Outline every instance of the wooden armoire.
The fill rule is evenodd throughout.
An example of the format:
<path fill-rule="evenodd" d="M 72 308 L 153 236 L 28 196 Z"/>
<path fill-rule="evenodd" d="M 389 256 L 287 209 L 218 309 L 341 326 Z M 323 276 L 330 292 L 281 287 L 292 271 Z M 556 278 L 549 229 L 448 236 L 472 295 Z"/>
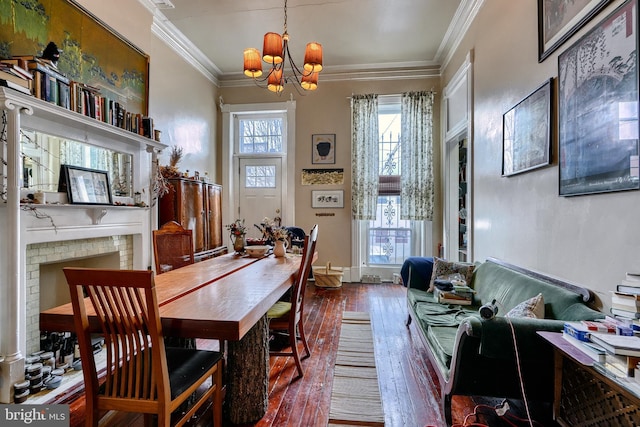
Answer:
<path fill-rule="evenodd" d="M 175 221 L 181 224 L 184 228 L 193 230 L 194 256 L 197 261 L 227 253 L 227 248 L 223 244 L 221 202 L 222 204 L 222 187 L 216 184 L 206 183 L 197 180 L 185 178 L 169 178 L 168 180 L 171 185 L 169 192 L 161 197 L 158 204 L 158 222 L 159 226 L 169 221 Z"/>

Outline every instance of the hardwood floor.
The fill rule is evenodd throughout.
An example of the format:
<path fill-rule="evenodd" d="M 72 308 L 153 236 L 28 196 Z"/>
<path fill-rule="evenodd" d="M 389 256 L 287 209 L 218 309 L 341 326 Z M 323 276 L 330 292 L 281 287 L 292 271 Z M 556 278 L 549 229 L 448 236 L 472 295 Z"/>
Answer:
<path fill-rule="evenodd" d="M 370 313 L 375 345 L 376 362 L 386 427 L 405 427 L 446 426 L 440 404 L 440 390 L 437 377 L 428 361 L 426 351 L 413 324 L 409 329 L 405 325 L 407 313 L 404 287 L 399 285 L 346 283 L 340 289 L 319 289 L 311 282 L 307 285 L 305 300 L 305 326 L 312 357 L 303 360 L 304 378 L 297 380 L 292 379 L 297 375 L 293 358 L 271 357 L 269 408 L 266 415 L 259 422 L 242 427 L 294 427 L 327 426 L 333 374 L 341 317 L 343 311 L 366 311 Z M 454 397 L 453 423 L 462 423 L 466 415 L 472 412 L 476 404 L 469 397 Z M 71 427 L 82 426 L 84 421 L 84 396 L 77 396 L 64 403 L 71 403 Z M 118 414 L 108 425 L 143 426 L 142 416 Z M 206 416 L 194 423 L 198 427 L 211 425 Z M 209 341 L 198 341 L 198 347 L 203 348 L 209 345 Z"/>

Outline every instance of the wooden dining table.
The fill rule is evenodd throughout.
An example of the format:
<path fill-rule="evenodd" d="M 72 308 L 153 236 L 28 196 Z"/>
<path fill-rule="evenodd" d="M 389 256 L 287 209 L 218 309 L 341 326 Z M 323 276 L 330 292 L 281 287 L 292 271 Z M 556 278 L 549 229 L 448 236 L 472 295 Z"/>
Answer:
<path fill-rule="evenodd" d="M 288 254 L 284 257 L 267 256 L 258 258 L 228 254 L 193 264 L 155 276 L 155 284 L 164 336 L 169 336 L 223 340 L 228 343 L 227 353 L 225 413 L 231 423 L 240 424 L 254 422 L 262 418 L 266 412 L 268 405 L 269 357 L 267 311 L 293 285 L 301 260 L 301 256 Z M 71 303 L 40 312 L 40 330 L 64 332 L 75 330 Z M 88 307 L 89 325 L 97 333 L 101 333 L 92 308 Z"/>

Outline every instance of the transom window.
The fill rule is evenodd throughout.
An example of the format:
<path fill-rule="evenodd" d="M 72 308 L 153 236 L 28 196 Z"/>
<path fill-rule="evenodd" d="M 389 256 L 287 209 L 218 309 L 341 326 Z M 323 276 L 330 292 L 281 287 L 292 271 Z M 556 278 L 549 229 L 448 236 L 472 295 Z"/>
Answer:
<path fill-rule="evenodd" d="M 266 117 L 262 115 L 258 117 L 244 116 L 238 120 L 239 149 L 239 153 L 246 154 L 283 153 L 283 127 L 284 121 L 282 117 Z"/>

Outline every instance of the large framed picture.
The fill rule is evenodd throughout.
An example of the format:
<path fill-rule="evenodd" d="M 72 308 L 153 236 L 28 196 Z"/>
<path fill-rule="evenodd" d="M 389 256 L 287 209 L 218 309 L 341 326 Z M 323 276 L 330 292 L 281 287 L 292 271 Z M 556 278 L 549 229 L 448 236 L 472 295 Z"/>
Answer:
<path fill-rule="evenodd" d="M 335 164 L 335 134 L 312 134 L 312 164 Z"/>
<path fill-rule="evenodd" d="M 551 142 L 552 128 L 551 124 L 552 112 L 552 98 L 553 80 L 549 79 L 532 93 L 522 100 L 503 115 L 503 151 L 502 176 L 509 176 L 549 165 L 551 158 Z"/>
<path fill-rule="evenodd" d="M 56 68 L 68 78 L 100 89 L 101 95 L 117 101 L 130 113 L 148 114 L 149 56 L 74 0 L 35 0 L 25 1 L 0 0 L 0 10 L 4 18 L 0 20 L 0 39 L 4 42 L 0 50 L 5 57 L 20 55 L 41 56 L 43 47 L 52 40 L 62 52 Z"/>
<path fill-rule="evenodd" d="M 109 181 L 108 172 L 104 171 L 68 165 L 62 165 L 61 168 L 59 191 L 62 192 L 66 191 L 68 198 L 70 204 L 81 204 L 112 205 L 112 198 Z"/>
<path fill-rule="evenodd" d="M 607 5 L 612 0 L 538 0 L 538 30 L 539 62 L 541 62 L 557 49 Z"/>
<path fill-rule="evenodd" d="M 559 153 L 559 194 L 565 196 L 639 189 L 638 145 L 638 57 L 637 0 L 628 0 L 597 25 L 558 57 Z"/>

